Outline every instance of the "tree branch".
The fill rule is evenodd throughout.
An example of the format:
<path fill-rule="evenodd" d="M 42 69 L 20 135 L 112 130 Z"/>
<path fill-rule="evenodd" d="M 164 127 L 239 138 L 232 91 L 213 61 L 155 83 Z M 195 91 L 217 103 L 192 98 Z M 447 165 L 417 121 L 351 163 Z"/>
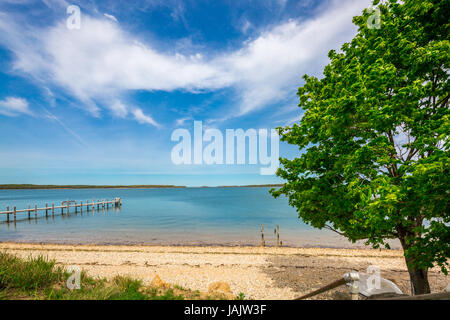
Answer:
<path fill-rule="evenodd" d="M 325 225 L 324 228 L 325 228 L 339 234 L 339 235 L 344 236 L 345 236 L 345 234 L 341 232 L 340 232 L 328 225 Z"/>

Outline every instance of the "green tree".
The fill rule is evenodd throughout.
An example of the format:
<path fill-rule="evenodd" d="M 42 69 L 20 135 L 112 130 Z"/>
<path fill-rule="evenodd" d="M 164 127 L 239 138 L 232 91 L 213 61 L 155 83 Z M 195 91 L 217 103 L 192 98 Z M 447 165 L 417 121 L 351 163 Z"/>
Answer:
<path fill-rule="evenodd" d="M 287 181 L 279 190 L 271 190 L 272 196 L 286 195 L 302 220 L 317 228 L 328 228 L 343 235 L 352 241 L 364 240 L 375 248 L 384 247 L 389 248 L 388 239 L 400 239 L 415 295 L 430 292 L 427 273 L 429 268 L 438 265 L 447 274 L 450 251 L 449 168 L 449 57 L 449 0 L 392 0 L 383 2 L 374 1 L 373 5 L 380 9 L 381 16 L 379 28 L 373 21 L 374 11 L 365 9 L 361 16 L 354 17 L 353 21 L 358 27 L 358 32 L 351 42 L 343 45 L 340 52 L 329 51 L 330 63 L 325 67 L 321 79 L 304 75 L 305 84 L 298 90 L 303 116 L 299 124 L 279 129 L 281 140 L 299 146 L 300 154 L 294 159 L 280 158 L 282 166 L 276 174 Z"/>

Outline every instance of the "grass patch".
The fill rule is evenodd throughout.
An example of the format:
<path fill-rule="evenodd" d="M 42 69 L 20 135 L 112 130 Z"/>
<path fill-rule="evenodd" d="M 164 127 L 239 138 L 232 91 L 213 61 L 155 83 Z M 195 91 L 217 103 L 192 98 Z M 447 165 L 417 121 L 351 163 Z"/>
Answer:
<path fill-rule="evenodd" d="M 11 289 L 20 291 L 26 294 L 30 294 L 40 290 L 46 289 L 52 285 L 64 279 L 65 273 L 61 267 L 55 267 L 54 261 L 51 261 L 41 256 L 34 258 L 30 256 L 28 259 L 24 260 L 4 252 L 0 252 L 0 289 Z"/>
<path fill-rule="evenodd" d="M 110 280 L 89 277 L 85 272 L 81 272 L 80 289 L 67 289 L 66 281 L 71 275 L 64 268 L 55 265 L 55 261 L 46 258 L 42 256 L 34 257 L 30 255 L 26 260 L 4 252 L 0 252 L 0 300 L 15 299 L 62 300 L 172 300 L 195 299 L 205 299 L 205 296 L 198 291 L 189 290 L 177 285 L 163 288 L 156 288 L 144 286 L 141 280 L 134 279 L 130 277 L 118 276 Z M 213 298 L 208 295 L 207 299 Z M 220 295 L 216 299 L 221 299 Z"/>
<path fill-rule="evenodd" d="M 236 300 L 245 300 L 245 294 L 241 292 L 236 296 Z"/>

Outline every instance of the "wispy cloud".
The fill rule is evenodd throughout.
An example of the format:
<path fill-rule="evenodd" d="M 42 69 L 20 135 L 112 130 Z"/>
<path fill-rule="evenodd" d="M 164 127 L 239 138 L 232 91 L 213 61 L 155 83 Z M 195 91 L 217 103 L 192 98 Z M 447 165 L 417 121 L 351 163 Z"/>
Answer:
<path fill-rule="evenodd" d="M 227 67 L 236 89 L 240 94 L 240 109 L 236 116 L 243 115 L 262 108 L 271 103 L 283 101 L 301 81 L 301 76 L 305 73 L 318 73 L 327 60 L 327 54 L 330 48 L 338 48 L 344 41 L 349 40 L 356 29 L 352 23 L 352 17 L 360 13 L 369 1 L 338 1 L 323 9 L 322 13 L 303 21 L 291 20 L 278 25 L 262 33 L 255 39 L 247 42 L 242 49 L 219 58 L 220 62 Z"/>
<path fill-rule="evenodd" d="M 105 13 L 104 12 L 104 16 L 111 20 L 116 21 L 114 22 L 118 22 L 117 18 L 115 16 Z"/>
<path fill-rule="evenodd" d="M 15 97 L 6 97 L 4 100 L 0 100 L 0 114 L 8 116 L 18 116 L 22 114 L 30 115 L 34 114 L 30 110 L 28 101 L 26 99 Z"/>
<path fill-rule="evenodd" d="M 144 114 L 144 112 L 139 108 L 137 108 L 133 110 L 132 113 L 134 116 L 135 120 L 142 124 L 148 124 L 152 125 L 156 127 L 160 127 L 160 126 L 151 116 Z"/>
<path fill-rule="evenodd" d="M 60 125 L 72 138 L 74 138 L 77 143 L 84 147 L 89 148 L 89 145 L 75 132 L 71 129 L 63 122 L 56 116 L 47 109 L 43 107 L 43 109 L 45 113 L 46 118 L 47 118 L 54 121 Z"/>
<path fill-rule="evenodd" d="M 177 119 L 176 120 L 175 122 L 176 126 L 180 126 L 184 125 L 186 121 L 193 120 L 193 118 L 189 116 L 190 117 L 185 117 Z"/>
<path fill-rule="evenodd" d="M 240 27 L 241 32 L 245 34 L 249 31 L 248 30 L 252 28 L 253 27 L 251 23 L 252 22 L 249 22 L 246 18 L 242 23 L 242 25 Z"/>
<path fill-rule="evenodd" d="M 275 103 L 284 101 L 298 83 L 304 73 L 319 72 L 327 58 L 326 52 L 349 38 L 356 31 L 350 20 L 369 4 L 369 0 L 343 0 L 333 1 L 316 16 L 302 21 L 293 20 L 282 22 L 263 32 L 254 39 L 249 39 L 237 50 L 212 54 L 206 49 L 194 55 L 161 51 L 150 42 L 138 38 L 113 21 L 113 16 L 105 14 L 109 19 L 98 19 L 83 13 L 81 30 L 68 30 L 64 20 L 49 28 L 33 28 L 17 24 L 8 14 L 0 12 L 0 41 L 16 54 L 13 68 L 47 84 L 64 88 L 82 102 L 89 112 L 97 116 L 101 107 L 109 108 L 115 116 L 124 117 L 131 113 L 138 122 L 155 125 L 156 121 L 139 109 L 129 110 L 123 103 L 108 103 L 112 100 L 120 100 L 125 93 L 132 90 L 165 91 L 182 90 L 192 92 L 212 91 L 224 88 L 233 88 L 237 94 L 237 110 L 231 110 L 229 117 L 241 116 Z"/>
<path fill-rule="evenodd" d="M 124 118 L 126 117 L 128 113 L 128 109 L 126 105 L 124 105 L 121 101 L 117 100 L 110 105 L 110 108 L 113 114 L 118 117 L 120 118 Z"/>

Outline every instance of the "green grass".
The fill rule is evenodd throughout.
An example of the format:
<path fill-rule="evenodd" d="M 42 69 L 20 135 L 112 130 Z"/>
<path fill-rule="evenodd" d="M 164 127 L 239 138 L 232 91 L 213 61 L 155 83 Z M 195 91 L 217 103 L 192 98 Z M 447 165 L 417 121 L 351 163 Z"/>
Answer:
<path fill-rule="evenodd" d="M 236 300 L 245 300 L 245 294 L 241 292 L 240 291 L 239 295 L 236 296 Z"/>
<path fill-rule="evenodd" d="M 36 257 L 30 256 L 25 259 L 20 258 L 5 252 L 0 252 L 0 300 L 15 299 L 60 300 L 172 300 L 195 299 L 225 299 L 220 295 L 206 295 L 197 291 L 190 290 L 177 285 L 161 288 L 156 288 L 144 286 L 141 280 L 134 279 L 130 277 L 117 276 L 111 280 L 92 278 L 82 271 L 80 280 L 80 289 L 67 289 L 66 281 L 71 275 L 62 266 L 56 266 L 54 261 L 41 256 Z M 243 299 L 245 294 L 241 293 L 235 299 Z"/>
<path fill-rule="evenodd" d="M 109 281 L 105 279 L 96 279 L 88 276 L 83 271 L 81 274 L 81 289 L 69 290 L 66 285 L 66 281 L 70 275 L 62 267 L 56 266 L 54 261 L 45 258 L 41 256 L 35 257 L 29 256 L 26 260 L 4 252 L 0 252 L 0 300 L 10 299 L 69 300 L 177 300 L 184 299 L 183 293 L 189 293 L 189 291 L 182 292 L 178 289 L 176 294 L 173 289 L 162 290 L 157 288 L 144 287 L 141 281 L 127 277 L 118 276 Z"/>
<path fill-rule="evenodd" d="M 64 270 L 59 267 L 55 267 L 55 263 L 40 256 L 36 258 L 29 257 L 27 260 L 21 259 L 7 253 L 1 252 L 0 255 L 0 289 L 12 289 L 17 290 L 26 294 L 30 294 L 42 289 L 42 290 L 48 288 L 55 283 L 63 280 L 65 275 Z"/>

